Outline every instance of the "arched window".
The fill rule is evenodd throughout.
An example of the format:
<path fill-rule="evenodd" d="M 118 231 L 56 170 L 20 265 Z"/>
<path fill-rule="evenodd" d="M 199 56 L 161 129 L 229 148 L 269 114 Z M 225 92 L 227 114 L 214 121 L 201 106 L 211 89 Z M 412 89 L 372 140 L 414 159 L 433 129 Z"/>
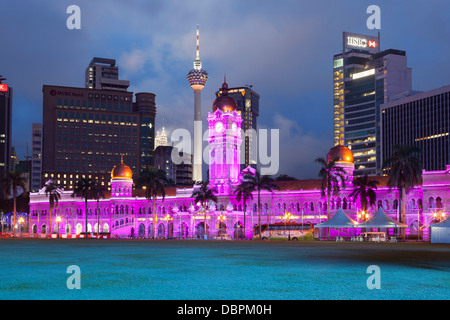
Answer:
<path fill-rule="evenodd" d="M 383 207 L 382 202 L 382 200 L 378 200 L 377 205 L 377 207 L 378 209 Z"/>
<path fill-rule="evenodd" d="M 344 210 L 347 209 L 347 200 L 345 197 L 343 200 L 343 208 Z"/>
<path fill-rule="evenodd" d="M 443 205 L 442 207 L 442 201 L 441 197 L 437 197 L 436 200 L 436 208 L 441 209 L 442 209 Z"/>
<path fill-rule="evenodd" d="M 435 202 L 433 197 L 430 197 L 429 200 L 429 206 L 430 210 L 431 208 L 435 208 Z"/>
<path fill-rule="evenodd" d="M 393 207 L 394 210 L 397 210 L 398 208 L 398 200 L 394 200 Z"/>
<path fill-rule="evenodd" d="M 312 201 L 310 204 L 310 211 L 314 211 L 314 205 Z"/>
<path fill-rule="evenodd" d="M 423 209 L 423 203 L 422 199 L 418 199 L 418 209 Z"/>

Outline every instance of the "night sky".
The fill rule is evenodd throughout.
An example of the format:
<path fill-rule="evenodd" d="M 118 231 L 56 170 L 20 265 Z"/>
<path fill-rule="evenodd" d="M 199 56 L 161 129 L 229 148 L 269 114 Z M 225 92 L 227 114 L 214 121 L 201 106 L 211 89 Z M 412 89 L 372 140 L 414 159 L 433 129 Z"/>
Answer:
<path fill-rule="evenodd" d="M 121 79 L 131 80 L 131 92 L 152 92 L 156 94 L 157 110 L 157 130 L 164 124 L 169 133 L 176 128 L 193 129 L 193 92 L 185 79 L 195 58 L 195 40 L 196 24 L 200 25 L 200 57 L 210 77 L 202 95 L 202 115 L 204 119 L 211 109 L 215 91 L 221 86 L 225 72 L 230 87 L 251 84 L 260 97 L 259 128 L 280 129 L 280 172 L 300 178 L 316 178 L 319 167 L 313 159 L 324 156 L 333 145 L 332 94 L 332 56 L 342 50 L 342 31 L 373 35 L 378 31 L 366 29 L 367 7 L 373 3 L 381 7 L 381 49 L 405 49 L 413 75 L 413 89 L 425 91 L 450 84 L 450 6 L 448 0 L 416 1 L 330 1 L 266 1 L 262 0 L 228 1 L 205 0 L 201 1 L 156 0 L 146 1 L 42 1 L 0 1 L 0 73 L 14 89 L 13 114 L 13 144 L 20 158 L 24 160 L 27 140 L 31 156 L 31 123 L 42 122 L 42 85 L 55 85 L 84 87 L 84 71 L 94 56 L 117 59 Z M 74 4 L 81 8 L 81 30 L 67 30 L 67 7 Z"/>

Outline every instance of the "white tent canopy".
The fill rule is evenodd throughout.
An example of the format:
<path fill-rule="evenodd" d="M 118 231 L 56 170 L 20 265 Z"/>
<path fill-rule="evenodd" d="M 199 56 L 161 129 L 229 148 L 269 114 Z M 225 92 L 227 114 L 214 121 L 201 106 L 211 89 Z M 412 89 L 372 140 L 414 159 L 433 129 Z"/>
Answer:
<path fill-rule="evenodd" d="M 431 242 L 434 243 L 450 243 L 450 218 L 448 218 L 443 221 L 439 223 L 432 224 L 430 225 L 431 231 Z"/>
<path fill-rule="evenodd" d="M 316 227 L 343 228 L 353 228 L 357 223 L 353 220 L 341 209 L 339 209 L 335 215 L 328 220 L 322 223 L 315 226 Z"/>
<path fill-rule="evenodd" d="M 356 228 L 397 228 L 401 227 L 402 228 L 406 228 L 407 226 L 406 224 L 400 223 L 396 221 L 388 216 L 386 214 L 382 208 L 380 207 L 378 211 L 368 220 L 364 222 L 355 225 Z"/>

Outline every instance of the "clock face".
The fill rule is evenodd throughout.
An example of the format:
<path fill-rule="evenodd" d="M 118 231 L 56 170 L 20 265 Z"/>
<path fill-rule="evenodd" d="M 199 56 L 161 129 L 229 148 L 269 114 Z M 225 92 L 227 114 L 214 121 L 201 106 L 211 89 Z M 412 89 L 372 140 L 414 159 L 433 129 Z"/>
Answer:
<path fill-rule="evenodd" d="M 237 128 L 237 125 L 234 121 L 232 124 L 232 131 L 235 132 L 236 132 Z"/>
<path fill-rule="evenodd" d="M 218 132 L 222 132 L 222 131 L 224 127 L 222 122 L 217 122 L 215 125 L 215 130 Z"/>

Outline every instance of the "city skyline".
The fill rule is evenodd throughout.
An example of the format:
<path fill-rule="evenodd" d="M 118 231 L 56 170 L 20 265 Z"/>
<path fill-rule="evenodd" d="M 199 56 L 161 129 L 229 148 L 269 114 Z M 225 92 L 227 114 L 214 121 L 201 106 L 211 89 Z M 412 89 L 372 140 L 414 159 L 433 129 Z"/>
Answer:
<path fill-rule="evenodd" d="M 374 35 L 378 32 L 366 28 L 366 9 L 370 2 L 336 1 L 327 5 L 301 4 L 288 0 L 282 4 L 231 1 L 228 6 L 220 6 L 216 3 L 200 1 L 188 5 L 175 2 L 138 2 L 132 7 L 114 0 L 109 6 L 83 1 L 77 3 L 81 9 L 81 30 L 67 30 L 66 25 L 66 9 L 71 3 L 54 1 L 50 6 L 43 7 L 31 2 L 1 4 L 0 17 L 2 27 L 9 30 L 4 36 L 0 60 L 9 62 L 0 64 L 0 72 L 14 90 L 13 105 L 13 145 L 22 160 L 26 154 L 26 141 L 30 145 L 32 123 L 42 123 L 42 85 L 84 86 L 84 68 L 94 56 L 116 59 L 121 71 L 121 79 L 130 80 L 130 92 L 154 92 L 157 96 L 157 130 L 162 127 L 162 118 L 169 135 L 174 128 L 185 128 L 192 132 L 193 96 L 185 76 L 191 66 L 195 44 L 196 24 L 202 29 L 202 60 L 210 78 L 203 92 L 202 116 L 210 110 L 225 73 L 230 88 L 250 84 L 261 96 L 258 128 L 280 129 L 280 173 L 292 175 L 299 179 L 316 178 L 318 169 L 315 158 L 324 156 L 333 145 L 332 56 L 340 51 L 343 31 Z M 418 1 L 404 5 L 382 1 L 377 3 L 382 11 L 381 50 L 392 48 L 406 51 L 409 65 L 412 69 L 412 89 L 424 91 L 448 85 L 446 52 L 448 47 L 449 23 L 449 14 L 444 1 L 435 2 L 432 8 Z M 441 29 L 429 25 L 430 17 Z M 176 112 L 177 118 L 169 117 Z M 21 21 L 15 19 L 20 13 Z M 206 128 L 206 116 L 203 121 Z"/>

